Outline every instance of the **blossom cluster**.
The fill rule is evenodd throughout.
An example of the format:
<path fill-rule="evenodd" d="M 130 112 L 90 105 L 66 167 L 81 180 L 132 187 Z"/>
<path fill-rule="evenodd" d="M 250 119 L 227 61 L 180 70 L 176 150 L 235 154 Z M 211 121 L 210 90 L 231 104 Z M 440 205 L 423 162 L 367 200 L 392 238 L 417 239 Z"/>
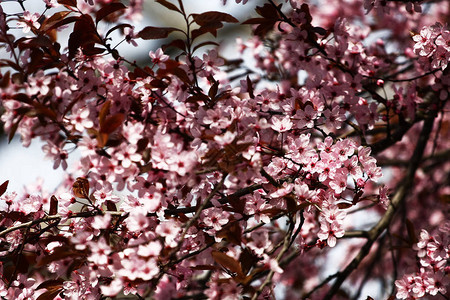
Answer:
<path fill-rule="evenodd" d="M 25 148 L 39 138 L 46 157 L 68 173 L 56 190 L 48 192 L 40 186 L 27 186 L 23 194 L 7 191 L 8 181 L 0 185 L 0 200 L 6 204 L 0 209 L 0 296 L 13 299 L 69 299 L 132 296 L 156 299 L 207 297 L 211 299 L 263 299 L 276 296 L 276 281 L 285 288 L 286 298 L 333 298 L 350 272 L 340 272 L 321 282 L 322 262 L 334 246 L 354 247 L 343 239 L 365 239 L 359 255 L 341 260 L 349 268 L 360 265 L 349 279 L 363 287 L 368 277 L 385 282 L 387 270 L 398 274 L 390 259 L 406 265 L 415 259 L 394 250 L 406 240 L 414 241 L 414 227 L 431 230 L 449 218 L 442 214 L 448 192 L 448 140 L 450 76 L 447 66 L 450 50 L 446 45 L 449 32 L 432 15 L 400 14 L 397 6 L 392 8 L 399 16 L 391 19 L 385 11 L 368 17 L 369 6 L 380 7 L 380 1 L 348 1 L 349 10 L 342 11 L 341 1 L 325 1 L 332 11 L 322 11 L 321 6 L 292 0 L 282 9 L 271 0 L 255 9 L 259 16 L 243 22 L 254 27 L 250 39 L 237 39 L 237 48 L 244 59 L 225 59 L 214 41 L 203 41 L 198 37 L 215 36 L 224 23 L 240 22 L 231 15 L 217 11 L 187 14 L 182 1 L 155 1 L 186 21 L 186 28 L 147 26 L 138 31 L 127 21 L 140 19 L 143 1 L 82 1 L 45 1 L 45 13 L 39 14 L 24 10 L 23 15 L 9 15 L 0 5 L 0 42 L 9 57 L 0 64 L 1 120 L 10 140 L 17 135 Z M 443 294 L 448 262 L 448 227 L 432 237 L 423 229 L 417 248 L 422 270 L 395 282 L 398 298 Z M 130 60 L 116 49 L 123 41 L 136 46 L 141 40 L 162 39 L 175 32 L 184 36 L 149 51 L 146 64 Z M 57 41 L 57 31 L 67 25 L 74 26 L 65 49 Z M 387 29 L 393 34 L 386 40 L 374 40 L 369 31 L 380 32 Z M 424 26 L 420 34 L 411 38 L 405 27 Z M 395 213 L 399 209 L 409 221 L 407 230 Z M 366 215 L 376 215 L 378 222 L 365 224 Z M 67 159 L 75 153 L 79 156 L 71 167 Z M 436 11 L 450 10 L 448 6 L 436 4 Z M 28 36 L 19 39 L 14 36 L 20 30 Z M 392 231 L 391 245 L 384 244 Z M 392 52 L 390 42 L 399 48 Z"/>
<path fill-rule="evenodd" d="M 411 299 L 422 298 L 427 294 L 435 296 L 439 293 L 443 295 L 447 294 L 447 288 L 449 284 L 448 275 L 450 251 L 448 239 L 449 239 L 449 231 L 448 224 L 444 224 L 435 235 L 430 235 L 426 230 L 422 230 L 420 234 L 420 238 L 416 246 L 417 253 L 420 263 L 420 271 L 412 274 L 405 274 L 402 279 L 395 282 L 398 290 L 396 296 L 400 299 Z"/>
<path fill-rule="evenodd" d="M 440 69 L 445 70 L 450 60 L 450 31 L 439 23 L 421 28 L 420 34 L 418 34 L 413 36 L 413 40 L 416 42 L 414 46 L 414 52 L 421 57 L 421 61 L 429 66 L 430 69 Z"/>

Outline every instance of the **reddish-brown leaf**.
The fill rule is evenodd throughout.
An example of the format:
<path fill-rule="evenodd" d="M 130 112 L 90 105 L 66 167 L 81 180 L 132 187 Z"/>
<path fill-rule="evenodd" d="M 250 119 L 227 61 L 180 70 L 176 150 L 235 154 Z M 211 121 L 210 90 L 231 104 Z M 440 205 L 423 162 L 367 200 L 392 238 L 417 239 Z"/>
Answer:
<path fill-rule="evenodd" d="M 124 30 L 122 29 L 129 27 L 127 28 L 131 28 L 133 26 L 129 24 L 120 24 L 118 25 L 117 25 L 108 30 L 106 34 L 105 33 L 105 38 L 107 37 L 113 32 L 118 29 Z"/>
<path fill-rule="evenodd" d="M 194 266 L 189 267 L 193 270 L 217 270 L 218 268 L 218 267 L 211 265 L 198 265 Z"/>
<path fill-rule="evenodd" d="M 49 215 L 56 215 L 58 211 L 58 202 L 57 198 L 53 195 L 52 195 L 50 200 L 50 204 Z"/>
<path fill-rule="evenodd" d="M 279 19 L 279 15 L 277 9 L 272 5 L 268 3 L 266 3 L 262 6 L 257 6 L 255 10 L 258 14 L 267 19 L 277 20 Z"/>
<path fill-rule="evenodd" d="M 162 46 L 162 49 L 165 51 L 167 48 L 172 47 L 179 49 L 184 52 L 186 52 L 186 44 L 184 40 L 180 39 L 177 39 L 173 40 L 168 44 Z"/>
<path fill-rule="evenodd" d="M 2 184 L 0 186 L 0 196 L 1 196 L 6 192 L 8 184 L 9 184 L 9 180 L 7 180 Z"/>
<path fill-rule="evenodd" d="M 22 70 L 21 66 L 10 60 L 6 59 L 0 59 L 0 66 L 8 66 L 12 68 L 17 71 L 21 72 Z"/>
<path fill-rule="evenodd" d="M 270 21 L 269 19 L 269 21 L 262 23 L 255 29 L 254 34 L 258 36 L 264 36 L 269 32 L 272 30 L 276 23 L 276 21 Z"/>
<path fill-rule="evenodd" d="M 181 13 L 180 9 L 173 4 L 165 0 L 156 0 L 156 2 L 164 6 L 170 10 L 175 11 Z"/>
<path fill-rule="evenodd" d="M 29 96 L 27 94 L 23 93 L 20 93 L 16 94 L 12 97 L 13 99 L 18 101 L 21 102 L 29 104 L 31 104 L 31 100 Z"/>
<path fill-rule="evenodd" d="M 44 31 L 44 32 L 48 30 L 53 26 L 62 20 L 69 14 L 72 12 L 70 11 L 60 11 L 62 12 L 57 12 L 50 17 L 46 19 L 45 19 L 40 28 L 40 31 Z"/>
<path fill-rule="evenodd" d="M 219 45 L 218 43 L 211 41 L 207 41 L 203 42 L 197 45 L 193 48 L 193 52 L 194 52 L 198 49 L 205 46 L 211 45 L 216 46 L 218 47 Z"/>
<path fill-rule="evenodd" d="M 99 113 L 99 121 L 100 127 L 104 126 L 103 124 L 105 123 L 106 117 L 109 113 L 110 106 L 111 102 L 111 100 L 107 100 L 102 106 L 102 107 Z"/>
<path fill-rule="evenodd" d="M 64 282 L 64 280 L 60 278 L 58 279 L 52 279 L 45 281 L 38 285 L 39 286 L 35 289 L 37 290 L 45 288 L 46 289 L 53 289 L 61 287 Z"/>
<path fill-rule="evenodd" d="M 258 257 L 254 254 L 247 248 L 244 248 L 241 253 L 239 258 L 242 268 L 244 274 L 247 274 L 254 265 L 256 263 L 259 261 Z"/>
<path fill-rule="evenodd" d="M 214 251 L 210 252 L 214 260 L 219 264 L 230 271 L 237 274 L 237 276 L 241 277 L 245 277 L 242 271 L 240 263 L 238 261 L 224 253 L 223 252 L 214 250 Z"/>
<path fill-rule="evenodd" d="M 247 83 L 247 91 L 249 94 L 250 98 L 254 99 L 255 98 L 254 93 L 253 84 L 249 76 L 247 75 L 246 81 Z"/>
<path fill-rule="evenodd" d="M 66 25 L 75 22 L 81 18 L 78 16 L 71 16 L 66 18 L 65 18 L 50 25 L 50 23 L 45 30 L 47 31 L 55 29 L 64 25 Z"/>
<path fill-rule="evenodd" d="M 10 75 L 10 71 L 8 71 L 2 76 L 4 77 L 0 78 L 0 88 L 5 88 L 9 85 L 11 76 Z"/>
<path fill-rule="evenodd" d="M 17 121 L 13 124 L 10 130 L 8 138 L 8 142 L 9 144 L 12 140 L 14 136 L 16 131 L 17 131 L 20 121 L 23 119 L 24 115 L 21 115 Z"/>
<path fill-rule="evenodd" d="M 199 14 L 192 14 L 192 16 L 194 20 L 198 25 L 202 26 L 206 25 L 210 23 L 221 22 L 236 23 L 240 22 L 238 20 L 229 14 L 221 12 L 215 11 L 208 11 L 210 12 L 206 12 Z"/>
<path fill-rule="evenodd" d="M 36 265 L 38 267 L 44 266 L 51 262 L 55 261 L 69 257 L 73 260 L 83 254 L 70 248 L 67 246 L 62 246 L 54 249 L 52 253 L 41 258 Z"/>
<path fill-rule="evenodd" d="M 96 136 L 97 138 L 97 145 L 99 148 L 103 148 L 107 143 L 109 138 L 109 135 L 105 133 L 98 132 Z"/>
<path fill-rule="evenodd" d="M 100 129 L 100 133 L 103 133 L 110 134 L 113 132 L 122 125 L 125 118 L 125 115 L 121 113 L 118 113 L 107 117 L 103 123 Z"/>
<path fill-rule="evenodd" d="M 353 203 L 347 202 L 341 202 L 337 204 L 338 208 L 341 209 L 347 209 L 353 206 Z"/>
<path fill-rule="evenodd" d="M 159 27 L 147 26 L 138 33 L 137 36 L 145 40 L 156 39 L 160 39 L 168 37 L 169 34 L 174 31 L 182 31 L 178 29 L 171 27 Z"/>
<path fill-rule="evenodd" d="M 194 40 L 200 36 L 207 33 L 211 33 L 214 37 L 217 37 L 217 30 L 223 27 L 223 23 L 219 22 L 213 22 L 206 24 L 197 29 L 193 30 L 191 34 L 192 40 Z"/>
<path fill-rule="evenodd" d="M 60 288 L 56 288 L 58 289 L 52 289 L 48 290 L 40 295 L 36 300 L 51 300 L 55 299 L 55 297 L 64 289 Z"/>
<path fill-rule="evenodd" d="M 117 207 L 115 203 L 110 200 L 106 200 L 106 202 L 105 200 L 106 206 L 108 210 L 109 211 L 117 211 Z"/>
<path fill-rule="evenodd" d="M 95 43 L 102 43 L 102 41 L 98 35 L 96 31 L 95 25 L 93 20 L 91 16 L 86 14 L 81 16 L 75 23 L 73 32 L 70 34 L 69 39 L 68 45 L 69 49 L 69 56 L 70 58 L 74 57 L 78 49 L 79 48 L 92 50 L 91 51 L 92 54 L 94 47 Z"/>
<path fill-rule="evenodd" d="M 217 233 L 217 237 L 219 237 L 223 238 L 232 243 L 236 245 L 241 245 L 242 229 L 238 222 L 234 221 L 235 222 L 231 222 L 228 224 L 218 232 Z"/>
<path fill-rule="evenodd" d="M 119 2 L 112 2 L 101 8 L 96 14 L 96 22 L 98 25 L 99 21 L 100 21 L 109 15 L 114 13 L 120 10 L 126 9 L 126 6 L 123 4 Z"/>
<path fill-rule="evenodd" d="M 73 194 L 77 197 L 83 198 L 87 198 L 89 194 L 89 182 L 86 178 L 82 177 L 78 177 L 74 183 L 73 184 L 72 188 Z"/>
<path fill-rule="evenodd" d="M 184 69 L 178 67 L 171 70 L 171 73 L 176 76 L 182 81 L 187 84 L 190 84 L 191 82 L 191 80 L 187 74 Z"/>
<path fill-rule="evenodd" d="M 34 107 L 35 106 L 35 113 L 41 116 L 45 116 L 49 118 L 54 121 L 58 120 L 57 119 L 57 116 L 55 112 L 51 109 L 45 106 L 38 102 L 33 102 Z"/>
<path fill-rule="evenodd" d="M 267 21 L 265 20 L 267 19 L 259 17 L 257 18 L 251 18 L 243 22 L 242 24 L 247 25 L 261 24 Z"/>

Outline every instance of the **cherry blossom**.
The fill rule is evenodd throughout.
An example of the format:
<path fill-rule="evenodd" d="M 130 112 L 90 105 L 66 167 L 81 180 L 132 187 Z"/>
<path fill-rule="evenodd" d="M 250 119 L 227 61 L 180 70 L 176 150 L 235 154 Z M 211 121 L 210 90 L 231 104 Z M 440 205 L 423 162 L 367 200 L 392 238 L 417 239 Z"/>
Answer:
<path fill-rule="evenodd" d="M 40 28 L 40 24 L 38 20 L 40 16 L 38 13 L 32 13 L 29 11 L 25 11 L 23 14 L 23 19 L 18 21 L 17 24 L 18 27 L 23 28 L 22 31 L 25 33 L 29 33 L 31 29 L 38 29 Z"/>
<path fill-rule="evenodd" d="M 235 17 L 219 8 L 201 13 L 182 1 L 163 0 L 154 3 L 183 21 L 177 25 L 150 24 L 143 17 L 144 1 L 44 1 L 40 12 L 30 11 L 29 3 L 22 1 L 9 12 L 0 7 L 0 47 L 8 51 L 0 65 L 1 122 L 10 142 L 17 135 L 25 147 L 37 140 L 54 167 L 65 171 L 56 189 L 47 191 L 41 182 L 26 185 L 21 193 L 11 191 L 7 181 L 0 183 L 0 277 L 0 296 L 9 299 L 90 299 L 132 297 L 143 299 L 194 298 L 223 299 L 276 299 L 282 294 L 287 299 L 329 299 L 366 298 L 366 283 L 383 287 L 379 297 L 404 299 L 441 297 L 447 293 L 449 250 L 447 206 L 450 189 L 448 182 L 448 139 L 450 80 L 448 64 L 450 55 L 450 33 L 445 19 L 450 7 L 445 1 L 432 1 L 421 7 L 420 3 L 374 0 L 330 1 L 233 1 L 255 11 L 253 17 Z M 229 24 L 247 28 L 233 45 L 221 28 L 233 29 Z M 129 44 L 149 54 L 147 63 L 124 49 Z M 335 246 L 347 255 L 333 256 Z M 330 265 L 336 266 L 336 273 L 329 275 Z M 153 39 L 157 44 L 140 42 Z M 55 34 L 63 29 L 69 34 Z"/>

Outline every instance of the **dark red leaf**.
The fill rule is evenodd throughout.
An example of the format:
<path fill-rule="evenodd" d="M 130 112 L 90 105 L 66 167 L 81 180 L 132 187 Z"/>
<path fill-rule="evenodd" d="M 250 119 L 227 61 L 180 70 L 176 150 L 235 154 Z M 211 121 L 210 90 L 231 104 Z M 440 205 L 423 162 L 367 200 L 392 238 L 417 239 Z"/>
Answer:
<path fill-rule="evenodd" d="M 49 215 L 56 215 L 58 211 L 58 202 L 57 198 L 53 195 L 52 195 L 50 200 L 50 204 Z"/>
<path fill-rule="evenodd" d="M 255 98 L 254 93 L 252 82 L 249 76 L 247 75 L 246 81 L 247 83 L 247 90 L 249 94 L 250 98 L 254 99 Z"/>
<path fill-rule="evenodd" d="M 50 17 L 45 20 L 42 24 L 40 28 L 41 31 L 46 31 L 50 29 L 53 26 L 62 20 L 69 14 L 72 12 L 70 11 L 62 11 L 54 14 Z"/>
<path fill-rule="evenodd" d="M 2 184 L 0 186 L 0 196 L 1 196 L 6 192 L 8 184 L 9 184 L 9 180 L 7 180 Z"/>
<path fill-rule="evenodd" d="M 211 23 L 210 23 L 192 31 L 191 35 L 192 39 L 193 40 L 202 35 L 207 33 L 211 33 L 214 37 L 217 37 L 217 30 L 223 27 L 223 23 L 219 22 L 213 22 Z"/>
<path fill-rule="evenodd" d="M 7 72 L 3 74 L 2 78 L 0 80 L 0 88 L 5 88 L 9 85 L 11 76 L 10 75 L 10 71 L 7 71 Z"/>
<path fill-rule="evenodd" d="M 229 14 L 221 12 L 215 11 L 208 11 L 210 12 L 205 12 L 201 14 L 192 14 L 192 16 L 194 20 L 198 25 L 202 26 L 206 25 L 210 23 L 223 22 L 234 23 L 238 23 L 239 21 L 235 18 Z"/>
<path fill-rule="evenodd" d="M 110 200 L 106 200 L 106 202 L 105 200 L 106 206 L 108 210 L 109 211 L 117 211 L 117 207 L 115 203 Z"/>
<path fill-rule="evenodd" d="M 119 127 L 121 126 L 125 118 L 125 115 L 121 113 L 116 113 L 118 114 L 115 114 L 106 118 L 103 124 L 100 129 L 100 132 L 103 133 L 109 134 L 113 132 Z"/>
<path fill-rule="evenodd" d="M 96 14 L 96 22 L 98 25 L 99 21 L 100 21 L 109 15 L 114 13 L 120 10 L 126 9 L 126 6 L 123 4 L 119 2 L 112 2 L 114 3 L 110 3 L 100 9 Z"/>
<path fill-rule="evenodd" d="M 349 208 L 353 206 L 353 203 L 347 202 L 340 202 L 342 203 L 338 203 L 337 205 L 339 209 L 345 209 Z"/>
<path fill-rule="evenodd" d="M 23 119 L 24 115 L 21 115 L 18 121 L 12 125 L 12 126 L 9 133 L 8 139 L 8 143 L 10 143 L 12 140 L 14 136 L 16 131 L 17 131 L 20 121 Z"/>
<path fill-rule="evenodd" d="M 45 281 L 38 285 L 39 286 L 35 289 L 37 290 L 45 288 L 46 289 L 52 289 L 62 287 L 62 285 L 64 282 L 64 280 L 60 278 L 58 279 L 53 279 Z"/>
<path fill-rule="evenodd" d="M 105 36 L 105 38 L 109 36 L 109 34 L 110 34 L 114 31 L 118 29 L 122 29 L 123 31 L 123 29 L 129 27 L 127 28 L 131 28 L 133 26 L 129 24 L 120 24 L 115 26 L 109 30 L 108 31 Z"/>
<path fill-rule="evenodd" d="M 224 253 L 220 251 L 212 250 L 211 254 L 214 260 L 219 264 L 230 271 L 237 274 L 240 277 L 245 277 L 242 271 L 240 263 L 232 257 L 231 257 Z"/>
<path fill-rule="evenodd" d="M 19 65 L 12 61 L 7 59 L 0 59 L 0 66 L 8 66 L 12 68 L 17 71 L 21 72 L 23 71 L 21 67 Z"/>
<path fill-rule="evenodd" d="M 180 9 L 173 4 L 165 0 L 156 0 L 156 2 L 164 6 L 170 10 L 175 11 L 181 13 Z"/>
<path fill-rule="evenodd" d="M 193 52 L 194 52 L 198 49 L 205 46 L 211 45 L 216 46 L 218 47 L 219 45 L 218 43 L 211 41 L 207 41 L 203 42 L 197 45 L 193 48 Z"/>
<path fill-rule="evenodd" d="M 272 5 L 268 3 L 267 3 L 262 6 L 257 6 L 255 10 L 257 13 L 266 19 L 277 20 L 279 19 L 279 15 L 277 9 Z"/>
<path fill-rule="evenodd" d="M 54 249 L 53 248 L 53 252 L 49 255 L 44 256 L 40 259 L 36 265 L 37 267 L 41 267 L 47 265 L 48 263 L 69 257 L 72 260 L 82 255 L 82 253 L 69 248 L 68 246 L 62 246 Z"/>
<path fill-rule="evenodd" d="M 50 23 L 45 30 L 48 31 L 55 29 L 64 25 L 66 25 L 75 22 L 81 18 L 78 16 L 70 16 L 72 17 L 68 17 L 56 22 L 56 23 L 50 25 Z"/>
<path fill-rule="evenodd" d="M 172 47 L 182 50 L 184 52 L 186 52 L 186 44 L 184 40 L 180 39 L 177 39 L 173 40 L 168 44 L 162 46 L 162 50 L 163 48 L 164 52 L 167 48 Z"/>
<path fill-rule="evenodd" d="M 99 113 L 99 121 L 100 127 L 105 126 L 103 125 L 106 119 L 106 117 L 109 113 L 110 106 L 111 102 L 111 100 L 107 100 L 102 106 Z"/>
<path fill-rule="evenodd" d="M 246 25 L 249 24 L 249 25 L 256 24 L 260 24 L 266 22 L 266 19 L 264 18 L 253 18 L 249 19 L 243 22 L 242 24 Z"/>
<path fill-rule="evenodd" d="M 238 222 L 234 221 L 229 223 L 223 228 L 219 231 L 217 233 L 217 237 L 220 237 L 226 239 L 227 241 L 232 243 L 236 245 L 240 245 L 242 241 L 241 242 L 242 234 L 242 229 Z"/>
<path fill-rule="evenodd" d="M 55 299 L 55 298 L 63 289 L 61 288 L 57 288 L 59 289 L 52 289 L 48 290 L 40 295 L 36 300 L 51 300 Z"/>
<path fill-rule="evenodd" d="M 69 57 L 73 58 L 80 47 L 84 50 L 84 48 L 90 50 L 92 54 L 98 53 L 93 46 L 96 43 L 102 43 L 102 41 L 98 35 L 96 31 L 95 25 L 93 20 L 91 16 L 87 15 L 82 15 L 75 23 L 73 32 L 70 35 L 68 44 L 69 48 Z M 102 52 L 104 51 L 102 48 Z"/>
<path fill-rule="evenodd" d="M 248 274 L 248 273 L 253 266 L 259 261 L 258 257 L 254 254 L 247 248 L 244 248 L 241 253 L 239 258 L 242 268 L 244 274 Z"/>
<path fill-rule="evenodd" d="M 193 270 L 217 270 L 218 268 L 218 267 L 211 265 L 199 265 L 195 266 L 191 266 L 190 268 Z"/>
<path fill-rule="evenodd" d="M 182 31 L 178 29 L 171 27 L 159 27 L 147 26 L 137 34 L 137 37 L 139 37 L 145 40 L 156 39 L 160 39 L 168 37 L 169 34 L 174 31 Z"/>
<path fill-rule="evenodd" d="M 269 21 L 264 23 L 263 23 L 258 26 L 254 31 L 255 35 L 260 36 L 264 36 L 269 32 L 272 30 L 276 23 L 276 21 Z"/>

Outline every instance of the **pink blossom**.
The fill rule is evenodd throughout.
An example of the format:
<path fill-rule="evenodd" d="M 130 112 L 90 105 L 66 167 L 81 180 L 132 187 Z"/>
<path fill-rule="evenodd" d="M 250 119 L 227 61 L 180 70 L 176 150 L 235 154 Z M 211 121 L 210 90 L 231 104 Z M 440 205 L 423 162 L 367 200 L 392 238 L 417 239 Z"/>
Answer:
<path fill-rule="evenodd" d="M 341 227 L 337 222 L 330 223 L 326 222 L 321 222 L 320 232 L 316 235 L 322 240 L 327 240 L 327 242 L 328 246 L 333 247 L 336 245 L 336 238 L 340 238 L 344 235 L 344 231 Z"/>
<path fill-rule="evenodd" d="M 123 286 L 123 282 L 121 278 L 114 278 L 109 285 L 110 286 L 103 285 L 99 288 L 101 289 L 101 293 L 105 296 L 109 296 L 111 297 L 115 296 L 122 290 Z"/>
<path fill-rule="evenodd" d="M 11 286 L 16 288 L 14 294 L 14 299 L 22 300 L 29 299 L 35 299 L 34 295 L 35 291 L 33 287 L 37 281 L 33 278 L 27 278 L 27 276 L 23 274 L 18 274 L 17 279 L 13 281 Z"/>
<path fill-rule="evenodd" d="M 27 92 L 32 95 L 40 93 L 42 95 L 46 95 L 48 94 L 50 90 L 49 85 L 52 80 L 52 77 L 44 74 L 44 71 L 40 70 L 33 76 L 28 79 L 28 85 Z"/>
<path fill-rule="evenodd" d="M 39 29 L 41 24 L 37 21 L 40 17 L 41 16 L 37 13 L 33 13 L 33 14 L 29 11 L 25 11 L 23 14 L 23 19 L 17 22 L 17 27 L 22 28 L 24 28 L 21 30 L 25 33 L 29 33 L 32 28 Z"/>
<path fill-rule="evenodd" d="M 214 230 L 218 231 L 218 230 L 222 229 L 223 225 L 227 224 L 229 220 L 228 218 L 229 214 L 229 213 L 218 208 L 209 208 L 211 209 L 204 210 L 203 218 L 202 219 L 206 226 L 210 226 L 214 228 Z"/>
<path fill-rule="evenodd" d="M 293 124 L 289 117 L 280 118 L 278 117 L 273 117 L 272 120 L 273 125 L 271 126 L 273 130 L 274 130 L 278 132 L 285 132 L 289 130 L 293 127 Z"/>
<path fill-rule="evenodd" d="M 162 49 L 160 47 L 156 52 L 150 51 L 149 54 L 153 64 L 158 65 L 159 68 L 163 69 L 167 68 L 166 67 L 165 63 L 169 58 L 170 57 L 164 54 Z"/>
<path fill-rule="evenodd" d="M 103 237 L 98 241 L 89 243 L 89 249 L 91 253 L 88 258 L 89 261 L 99 266 L 100 266 L 104 265 L 108 263 L 108 256 L 111 252 L 111 249 Z"/>
<path fill-rule="evenodd" d="M 61 165 L 62 169 L 65 170 L 67 169 L 67 161 L 68 155 L 67 151 L 62 149 L 48 140 L 47 144 L 42 147 L 43 152 L 46 154 L 46 158 L 50 158 L 54 161 L 53 168 L 56 169 Z"/>
<path fill-rule="evenodd" d="M 75 129 L 76 130 L 80 132 L 83 132 L 85 128 L 92 128 L 94 124 L 93 121 L 88 118 L 90 113 L 89 109 L 88 108 L 78 109 L 77 113 L 71 116 L 71 122 Z"/>
<path fill-rule="evenodd" d="M 127 227 L 130 231 L 137 232 L 144 230 L 148 227 L 150 223 L 144 211 L 137 209 L 135 209 L 130 212 L 129 216 L 126 220 L 126 223 Z"/>

